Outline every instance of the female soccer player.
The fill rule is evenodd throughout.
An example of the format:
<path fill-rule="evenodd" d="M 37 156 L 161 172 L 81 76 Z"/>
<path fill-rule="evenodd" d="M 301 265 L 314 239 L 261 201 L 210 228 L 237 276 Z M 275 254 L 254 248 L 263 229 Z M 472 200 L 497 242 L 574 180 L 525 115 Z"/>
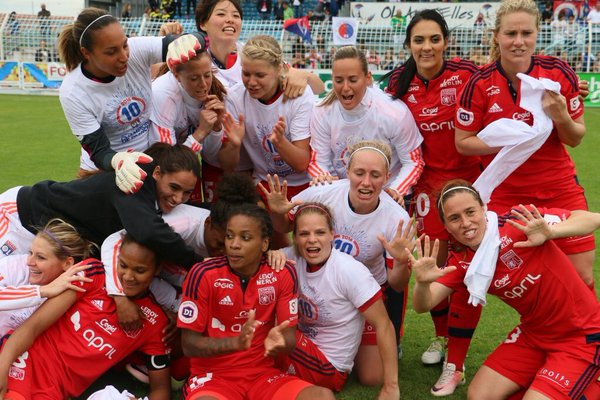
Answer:
<path fill-rule="evenodd" d="M 290 352 L 295 344 L 295 327 L 297 323 L 297 279 L 294 267 L 287 263 L 281 271 L 275 272 L 267 265 L 265 253 L 269 247 L 273 227 L 268 212 L 257 205 L 244 205 L 232 211 L 228 219 L 225 240 L 225 256 L 212 259 L 196 265 L 189 273 L 183 287 L 183 300 L 179 310 L 178 326 L 183 329 L 182 338 L 184 352 L 191 360 L 191 376 L 184 388 L 184 399 L 224 399 L 237 400 L 272 399 L 276 400 L 293 399 L 302 400 L 335 398 L 330 391 L 283 373 L 275 367 L 275 356 Z"/>
<path fill-rule="evenodd" d="M 62 399 L 78 396 L 108 369 L 133 352 L 140 351 L 146 355 L 150 381 L 150 400 L 168 400 L 171 392 L 168 351 L 161 339 L 161 331 L 167 324 L 167 317 L 149 294 L 148 289 L 153 277 L 158 273 L 158 261 L 156 253 L 125 236 L 122 246 L 119 261 L 118 274 L 127 296 L 139 304 L 145 315 L 142 328 L 126 332 L 117 323 L 115 304 L 104 288 L 105 276 L 101 263 L 93 259 L 84 260 L 84 264 L 90 267 L 84 272 L 90 282 L 77 283 L 84 291 L 67 290 L 60 295 L 47 301 L 18 329 L 6 341 L 0 353 L 0 396 L 12 400 L 47 398 Z"/>
<path fill-rule="evenodd" d="M 389 300 L 391 287 L 399 292 L 403 291 L 410 277 L 406 256 L 388 250 L 385 243 L 392 242 L 403 226 L 409 229 L 410 219 L 405 210 L 388 195 L 382 192 L 389 178 L 389 167 L 391 156 L 391 149 L 384 143 L 373 141 L 361 141 L 349 148 L 350 155 L 347 167 L 347 179 L 342 179 L 327 185 L 312 186 L 287 201 L 287 181 L 280 185 L 278 177 L 269 178 L 269 190 L 262 187 L 273 215 L 275 228 L 281 232 L 289 232 L 294 207 L 303 202 L 318 202 L 324 204 L 332 211 L 336 234 L 333 241 L 334 247 L 342 252 L 349 254 L 365 265 L 385 292 Z M 383 368 L 376 342 L 376 336 L 373 328 L 367 325 L 364 332 L 357 356 L 356 368 L 360 382 L 367 385 L 380 385 L 383 381 Z M 400 301 L 385 303 L 399 338 L 403 311 L 402 296 Z"/>
<path fill-rule="evenodd" d="M 353 366 L 355 356 L 358 351 L 365 320 L 375 328 L 379 353 L 383 364 L 383 385 L 378 399 L 399 399 L 400 395 L 398 383 L 398 361 L 396 355 L 396 342 L 394 328 L 387 314 L 380 286 L 366 267 L 351 256 L 333 248 L 334 233 L 331 213 L 325 205 L 318 203 L 304 203 L 296 210 L 293 226 L 294 247 L 288 247 L 284 251 L 289 260 L 294 260 L 299 286 L 299 329 L 296 333 L 296 347 L 281 363 L 282 371 L 293 371 L 300 378 L 337 391 L 341 390 Z M 411 245 L 410 241 L 399 240 L 394 243 L 400 252 Z"/>
<path fill-rule="evenodd" d="M 203 161 L 209 159 L 216 163 L 218 151 L 221 146 L 221 124 L 225 109 L 223 103 L 226 92 L 220 81 L 213 76 L 211 59 L 206 47 L 201 47 L 195 51 L 195 55 L 185 61 L 169 67 L 165 64 L 161 68 L 162 75 L 153 81 L 152 86 L 153 99 L 151 113 L 150 144 L 158 141 L 171 144 L 182 143 L 197 153 L 201 152 Z M 190 199 L 191 204 L 197 204 L 202 202 L 202 188 L 205 195 L 205 202 L 212 202 L 214 188 L 206 185 L 200 186 L 200 181 Z M 173 46 L 169 51 L 176 50 Z M 216 132 L 210 135 L 212 131 Z"/>
<path fill-rule="evenodd" d="M 89 282 L 90 280 L 78 274 L 88 268 L 86 265 L 80 266 L 76 264 L 90 256 L 94 244 L 82 238 L 73 226 L 59 219 L 53 219 L 40 229 L 33 241 L 28 255 L 14 255 L 0 259 L 0 326 L 0 337 L 20 326 L 46 299 L 54 297 L 69 289 L 83 291 L 80 287 L 76 286 L 76 282 Z"/>
<path fill-rule="evenodd" d="M 517 202 L 532 203 L 539 206 L 564 208 L 571 210 L 587 210 L 587 204 L 582 187 L 578 184 L 574 164 L 564 145 L 575 147 L 581 142 L 586 131 L 583 115 L 583 103 L 579 100 L 578 77 L 567 63 L 555 57 L 534 55 L 540 17 L 536 2 L 529 0 L 504 0 L 497 11 L 491 51 L 492 63 L 485 66 L 469 80 L 460 99 L 456 117 L 456 145 L 459 152 L 468 155 L 481 155 L 485 167 L 490 163 L 500 149 L 489 147 L 476 135 L 483 127 L 500 118 L 520 120 L 532 126 L 533 115 L 519 106 L 520 92 L 520 80 L 516 74 L 523 73 L 535 78 L 547 78 L 560 83 L 560 95 L 547 90 L 543 98 L 544 111 L 553 122 L 553 129 L 545 143 L 526 160 L 494 190 L 489 206 L 491 210 L 504 211 Z M 569 256 L 583 280 L 589 287 L 593 289 L 593 268 L 595 244 L 593 234 L 578 238 L 568 238 L 560 242 L 560 246 Z"/>
<path fill-rule="evenodd" d="M 62 107 L 73 133 L 81 143 L 80 175 L 85 176 L 96 170 L 117 170 L 130 177 L 133 182 L 123 182 L 123 190 L 132 192 L 138 189 L 145 176 L 134 162 L 149 162 L 148 158 L 138 153 L 147 149 L 150 120 L 151 88 L 150 66 L 164 60 L 165 50 L 174 37 L 144 37 L 128 39 L 116 18 L 98 8 L 86 8 L 78 16 L 73 24 L 66 25 L 61 32 L 59 39 L 59 53 L 69 72 L 61 86 L 59 94 Z M 180 40 L 180 48 L 186 50 L 192 42 L 184 36 Z M 128 154 L 123 152 L 130 149 L 136 151 Z M 196 39 L 204 39 L 198 34 Z"/>
<path fill-rule="evenodd" d="M 242 29 L 243 15 L 241 4 L 238 0 L 207 0 L 199 3 L 194 14 L 198 31 L 206 33 L 210 43 L 209 52 L 216 77 L 227 89 L 242 82 L 242 71 L 241 56 L 243 45 L 239 40 Z M 313 74 L 309 71 L 292 68 L 287 64 L 282 64 L 282 84 L 284 99 L 293 99 L 302 96 L 308 85 L 315 94 L 323 93 L 324 85 L 317 74 Z M 209 157 L 202 162 L 203 185 L 209 195 L 213 191 L 220 177 L 223 173 L 219 160 L 214 157 Z M 237 171 L 250 171 L 253 166 L 247 154 L 242 150 L 242 158 Z"/>
<path fill-rule="evenodd" d="M 403 203 L 404 196 L 411 193 L 411 188 L 417 181 L 423 169 L 423 162 L 420 145 L 423 140 L 407 107 L 403 102 L 394 100 L 378 88 L 372 87 L 372 78 L 365 55 L 354 46 L 344 46 L 337 50 L 334 57 L 332 69 L 333 89 L 321 103 L 314 108 L 310 124 L 312 156 L 308 171 L 315 181 L 331 181 L 332 177 L 345 178 L 350 146 L 360 140 L 377 140 L 388 144 L 392 149 L 389 186 L 386 190 L 396 201 Z"/>
<path fill-rule="evenodd" d="M 391 72 L 387 89 L 394 97 L 403 101 L 411 111 L 423 138 L 422 148 L 425 165 L 422 175 L 414 188 L 412 210 L 416 218 L 418 232 L 439 240 L 438 265 L 444 265 L 448 252 L 449 235 L 440 220 L 435 205 L 435 199 L 444 183 L 450 179 L 459 178 L 473 182 L 481 172 L 481 160 L 475 156 L 466 156 L 459 154 L 454 143 L 454 124 L 457 97 L 477 67 L 470 61 L 458 59 L 445 60 L 444 55 L 449 39 L 449 31 L 446 21 L 436 10 L 424 10 L 415 14 L 408 25 L 404 46 L 410 50 L 410 57 L 404 65 Z M 471 339 L 482 309 L 469 306 L 464 309 L 459 308 L 465 301 L 460 301 L 449 315 L 449 301 L 443 301 L 431 311 L 436 333 L 429 347 L 422 355 L 422 362 L 426 364 L 438 364 L 446 357 L 441 376 L 431 389 L 431 393 L 438 397 L 452 394 L 458 384 L 464 383 L 463 366 Z M 457 291 L 452 297 L 468 295 L 466 291 Z M 449 353 L 445 356 L 447 339 Z"/>
<path fill-rule="evenodd" d="M 0 195 L 0 208 L 2 212 L 3 234 L 0 241 L 6 241 L 8 251 L 1 254 L 22 254 L 28 250 L 37 231 L 34 227 L 44 224 L 47 220 L 58 217 L 73 225 L 84 238 L 95 243 L 102 243 L 107 236 L 124 228 L 140 243 L 153 249 L 162 258 L 188 267 L 201 258 L 161 219 L 161 214 L 168 213 L 187 200 L 200 176 L 200 166 L 197 156 L 189 149 L 182 145 L 171 146 L 166 144 L 156 143 L 146 152 L 155 160 L 150 164 L 142 166 L 149 177 L 137 193 L 128 195 L 120 191 L 115 184 L 115 172 L 103 172 L 87 178 L 66 182 L 42 181 L 32 186 L 13 188 Z"/>
<path fill-rule="evenodd" d="M 418 261 L 407 251 L 416 280 L 413 295 L 413 306 L 418 313 L 429 310 L 453 291 L 464 286 L 465 275 L 469 276 L 469 269 L 486 265 L 486 273 L 491 274 L 489 291 L 521 314 L 521 322 L 488 358 L 475 376 L 469 388 L 469 399 L 505 399 L 522 390 L 526 399 L 579 399 L 598 375 L 598 355 L 600 351 L 600 306 L 593 292 L 589 290 L 578 275 L 569 259 L 555 243 L 555 239 L 592 233 L 600 227 L 600 214 L 580 210 L 570 211 L 563 209 L 514 207 L 510 213 L 502 216 L 486 212 L 478 192 L 466 181 L 456 180 L 448 183 L 442 191 L 438 203 L 438 210 L 448 231 L 463 246 L 463 250 L 451 252 L 447 268 L 440 269 L 436 264 L 438 240 L 431 247 L 430 239 L 425 237 L 423 250 L 417 245 Z M 501 245 L 498 249 L 493 241 L 501 239 Z M 481 262 L 473 263 L 474 258 L 478 258 Z"/>
<path fill-rule="evenodd" d="M 277 174 L 288 181 L 291 196 L 308 187 L 309 178 L 305 171 L 308 165 L 310 157 L 309 138 L 310 138 L 309 125 L 314 100 L 311 89 L 306 90 L 302 96 L 283 102 L 283 89 L 281 85 L 283 70 L 282 50 L 277 41 L 270 36 L 258 35 L 248 41 L 242 51 L 242 74 L 243 84 L 230 88 L 226 101 L 227 113 L 224 120 L 224 129 L 228 139 L 222 151 L 222 159 L 228 163 L 226 170 L 236 168 L 240 155 L 240 147 L 243 146 L 252 161 L 256 179 L 266 184 L 268 174 Z"/>

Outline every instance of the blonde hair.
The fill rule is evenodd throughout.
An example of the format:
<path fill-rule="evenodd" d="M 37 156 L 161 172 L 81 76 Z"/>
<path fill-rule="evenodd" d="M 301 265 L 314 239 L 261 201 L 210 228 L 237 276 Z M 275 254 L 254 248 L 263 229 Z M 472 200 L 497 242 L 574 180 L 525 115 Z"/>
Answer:
<path fill-rule="evenodd" d="M 272 37 L 264 35 L 257 35 L 248 40 L 242 51 L 242 56 L 252 60 L 259 60 L 264 61 L 276 68 L 279 68 L 283 62 L 282 50 L 278 42 Z"/>
<path fill-rule="evenodd" d="M 383 142 L 372 140 L 363 140 L 353 144 L 348 147 L 348 152 L 350 155 L 349 161 L 347 167 L 348 170 L 352 163 L 353 159 L 353 155 L 357 152 L 363 150 L 368 150 L 375 151 L 383 157 L 385 157 L 386 165 L 386 172 L 389 171 L 390 163 L 391 163 L 392 151 L 389 145 Z"/>
<path fill-rule="evenodd" d="M 89 257 L 96 246 L 94 243 L 87 240 L 82 237 L 75 227 L 59 218 L 54 218 L 47 223 L 43 228 L 39 229 L 36 236 L 44 239 L 51 246 L 53 254 L 60 259 L 65 259 L 72 256 L 76 263 L 81 261 Z"/>
<path fill-rule="evenodd" d="M 354 46 L 343 46 L 336 51 L 332 61 L 332 67 L 336 61 L 346 59 L 355 59 L 359 61 L 361 68 L 362 72 L 366 75 L 369 73 L 368 64 L 365 54 L 356 47 Z M 329 105 L 333 103 L 337 99 L 337 95 L 333 89 L 326 95 L 326 97 L 317 105 L 321 107 Z"/>
<path fill-rule="evenodd" d="M 496 35 L 498 33 L 501 23 L 501 19 L 506 15 L 517 12 L 524 12 L 533 16 L 536 18 L 536 27 L 539 31 L 540 25 L 540 13 L 536 4 L 533 0 L 503 0 L 496 13 L 495 26 L 493 30 Z M 500 59 L 500 51 L 495 36 L 491 39 L 490 56 L 490 61 L 496 61 Z"/>

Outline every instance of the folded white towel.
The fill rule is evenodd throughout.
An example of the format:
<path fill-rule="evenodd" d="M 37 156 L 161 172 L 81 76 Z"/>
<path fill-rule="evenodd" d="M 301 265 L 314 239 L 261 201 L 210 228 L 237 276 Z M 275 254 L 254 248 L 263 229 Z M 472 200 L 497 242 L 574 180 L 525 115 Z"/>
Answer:
<path fill-rule="evenodd" d="M 547 89 L 560 94 L 560 83 L 544 78 L 539 80 L 522 73 L 516 74 L 521 80 L 521 92 L 520 107 L 532 113 L 534 120 L 533 127 L 524 122 L 506 118 L 494 121 L 476 135 L 490 147 L 503 147 L 482 173 L 474 184 L 486 205 L 489 201 L 493 190 L 499 185 L 513 172 L 526 161 L 529 157 L 543 145 L 552 131 L 553 125 L 552 121 L 545 113 L 542 106 L 542 96 Z"/>

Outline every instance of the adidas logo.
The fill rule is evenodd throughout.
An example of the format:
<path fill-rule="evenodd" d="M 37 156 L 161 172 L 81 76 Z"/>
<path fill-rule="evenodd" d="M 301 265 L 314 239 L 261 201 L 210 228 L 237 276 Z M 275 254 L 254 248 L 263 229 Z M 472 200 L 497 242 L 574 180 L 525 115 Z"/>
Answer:
<path fill-rule="evenodd" d="M 91 303 L 97 308 L 102 311 L 103 309 L 103 300 L 91 300 Z"/>
<path fill-rule="evenodd" d="M 411 94 L 407 99 L 407 101 L 413 103 L 417 103 L 417 101 L 415 97 L 413 97 L 415 96 Z"/>
<path fill-rule="evenodd" d="M 488 112 L 491 113 L 496 113 L 501 112 L 504 110 L 496 103 L 495 103 L 489 108 Z"/>
<path fill-rule="evenodd" d="M 221 305 L 233 306 L 234 305 L 229 295 L 228 295 L 219 301 L 220 306 Z"/>

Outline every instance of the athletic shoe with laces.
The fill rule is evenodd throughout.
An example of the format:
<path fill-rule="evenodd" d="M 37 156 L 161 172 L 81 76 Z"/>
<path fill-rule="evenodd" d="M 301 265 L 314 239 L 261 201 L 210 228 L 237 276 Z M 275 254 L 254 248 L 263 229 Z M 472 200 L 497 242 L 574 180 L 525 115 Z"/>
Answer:
<path fill-rule="evenodd" d="M 149 380 L 148 371 L 147 367 L 145 365 L 131 364 L 126 364 L 125 368 L 131 375 L 139 381 L 146 384 L 149 384 Z"/>
<path fill-rule="evenodd" d="M 440 336 L 433 338 L 428 348 L 422 355 L 421 359 L 423 364 L 431 365 L 440 363 L 445 357 L 445 355 L 447 340 L 445 337 Z"/>
<path fill-rule="evenodd" d="M 444 367 L 440 376 L 436 383 L 431 387 L 431 394 L 438 397 L 447 396 L 453 394 L 457 386 L 465 384 L 465 376 L 464 371 L 456 371 L 456 365 L 451 363 L 444 363 Z"/>

